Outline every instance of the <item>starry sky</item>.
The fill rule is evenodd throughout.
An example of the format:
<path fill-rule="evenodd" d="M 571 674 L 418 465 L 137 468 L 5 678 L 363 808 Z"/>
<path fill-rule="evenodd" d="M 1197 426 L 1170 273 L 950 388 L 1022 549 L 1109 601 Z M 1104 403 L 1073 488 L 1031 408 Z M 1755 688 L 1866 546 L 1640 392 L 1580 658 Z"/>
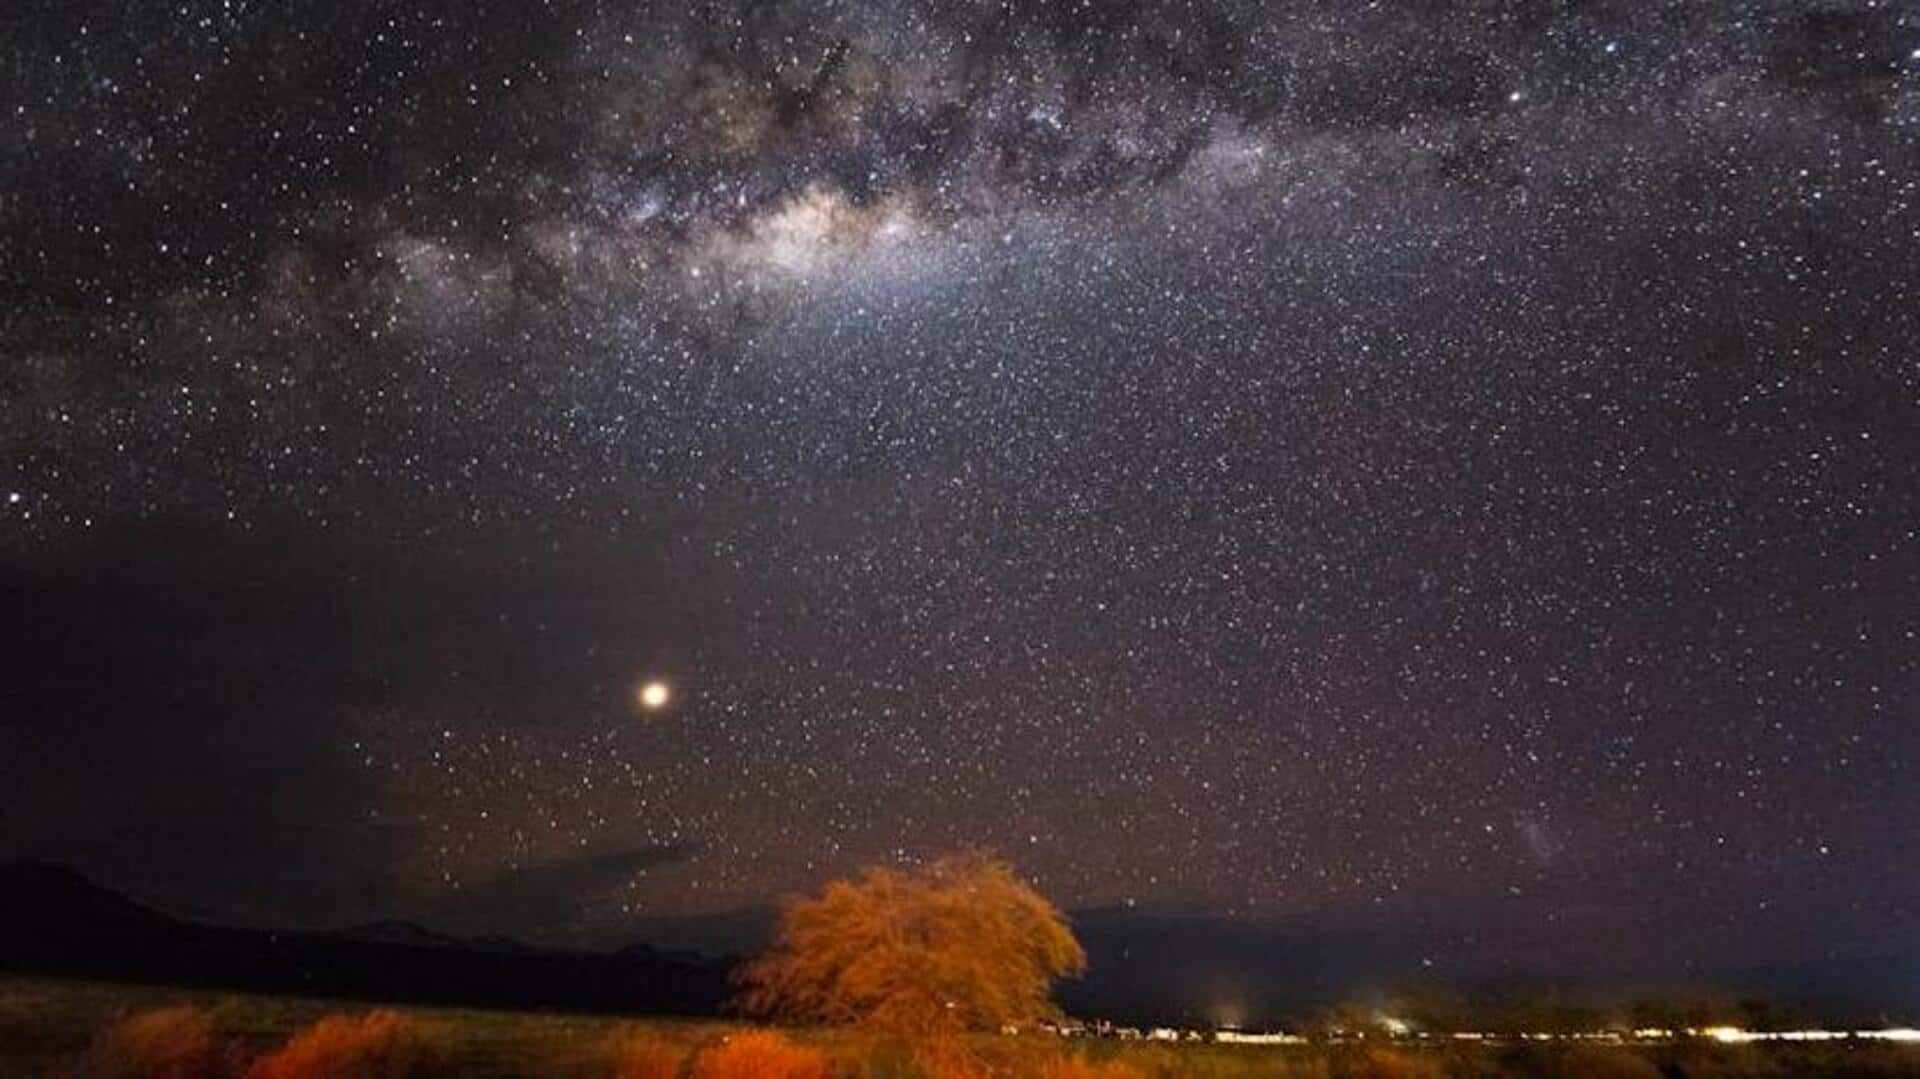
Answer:
<path fill-rule="evenodd" d="M 1249 931 L 1410 932 L 1403 961 L 1432 971 L 1889 955 L 1920 927 L 1920 8 L 1904 3 L 954 2 L 28 3 L 0 18 L 0 853 L 57 858 L 173 910 L 269 925 L 336 925 L 385 915 L 554 942 L 619 943 L 644 926 L 746 910 L 860 867 L 984 843 L 1011 857 L 1061 904 Z"/>

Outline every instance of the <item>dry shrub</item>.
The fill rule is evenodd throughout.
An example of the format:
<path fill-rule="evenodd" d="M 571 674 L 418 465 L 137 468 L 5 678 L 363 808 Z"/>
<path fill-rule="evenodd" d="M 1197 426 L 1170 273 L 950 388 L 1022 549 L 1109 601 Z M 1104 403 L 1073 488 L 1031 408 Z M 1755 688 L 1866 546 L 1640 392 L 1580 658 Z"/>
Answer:
<path fill-rule="evenodd" d="M 684 1069 L 686 1054 L 684 1050 L 643 1031 L 622 1031 L 616 1033 L 608 1040 L 607 1053 L 609 1065 L 607 1073 L 613 1079 L 679 1079 Z"/>
<path fill-rule="evenodd" d="M 1124 1062 L 1116 1060 L 1096 1061 L 1080 1056 L 1062 1056 L 1047 1062 L 1040 1073 L 1041 1079 L 1143 1079 L 1142 1073 Z"/>
<path fill-rule="evenodd" d="M 779 1033 L 771 1031 L 751 1031 L 732 1036 L 720 1045 L 706 1050 L 695 1058 L 692 1079 L 824 1079 L 828 1072 L 828 1061 L 825 1055 L 817 1050 L 795 1044 Z"/>
<path fill-rule="evenodd" d="M 215 1037 L 212 1018 L 203 1008 L 182 1005 L 143 1011 L 118 1020 L 97 1033 L 85 1058 L 83 1074 L 98 1079 L 212 1079 L 225 1073 L 227 1062 Z"/>
<path fill-rule="evenodd" d="M 990 1079 L 995 1073 L 979 1063 L 957 1058 L 924 1059 L 915 1061 L 917 1073 L 925 1079 Z"/>
<path fill-rule="evenodd" d="M 1568 1050 L 1555 1061 L 1550 1069 L 1544 1069 L 1548 1075 L 1570 1079 L 1660 1079 L 1662 1072 L 1655 1064 L 1631 1048 L 1613 1047 L 1579 1046 Z"/>
<path fill-rule="evenodd" d="M 1339 1061 L 1333 1073 L 1343 1079 L 1444 1079 L 1447 1071 L 1436 1061 L 1423 1056 L 1381 1047 L 1370 1047 Z"/>
<path fill-rule="evenodd" d="M 1083 972 L 1086 958 L 1064 915 L 1003 862 L 977 851 L 942 858 L 916 871 L 871 867 L 853 880 L 832 883 L 817 897 L 791 900 L 784 906 L 774 948 L 739 971 L 740 1006 L 749 1013 L 830 1025 L 856 1024 L 872 1031 L 914 1040 L 1030 1026 L 1060 1014 L 1049 997 L 1054 980 Z"/>
<path fill-rule="evenodd" d="M 935 1041 L 916 1045 L 910 1055 L 911 1069 L 924 1079 L 990 1079 L 998 1074 L 1026 1074 L 1025 1070 L 1003 1066 L 997 1069 L 963 1044 Z"/>
<path fill-rule="evenodd" d="M 1272 1079 L 1329 1079 L 1332 1074 L 1330 1061 L 1325 1053 L 1318 1050 L 1296 1050 L 1278 1054 L 1267 1061 L 1273 1070 L 1269 1073 Z"/>
<path fill-rule="evenodd" d="M 247 1074 L 247 1079 L 421 1079 L 445 1073 L 445 1051 L 419 1022 L 393 1011 L 379 1010 L 360 1016 L 333 1015 L 324 1017 L 295 1036 L 281 1049 L 257 1060 Z"/>
<path fill-rule="evenodd" d="M 1694 1079 L 1759 1079 L 1786 1074 L 1805 1075 L 1804 1069 L 1785 1069 L 1779 1054 L 1761 1046 L 1722 1044 L 1702 1039 L 1688 1039 L 1674 1043 L 1667 1052 L 1668 1073 L 1682 1075 Z M 1850 1074 L 1852 1069 L 1845 1069 L 1840 1074 Z"/>
<path fill-rule="evenodd" d="M 1116 1056 L 1141 1079 L 1330 1079 L 1328 1054 L 1318 1047 L 1260 1047 L 1217 1045 L 1186 1045 L 1134 1044 L 1120 1048 Z"/>
<path fill-rule="evenodd" d="M 1194 1055 L 1181 1049 L 1158 1044 L 1135 1044 L 1123 1049 L 1127 1066 L 1142 1079 L 1188 1079 L 1196 1074 Z M 1262 1079 L 1268 1079 L 1263 1072 Z"/>

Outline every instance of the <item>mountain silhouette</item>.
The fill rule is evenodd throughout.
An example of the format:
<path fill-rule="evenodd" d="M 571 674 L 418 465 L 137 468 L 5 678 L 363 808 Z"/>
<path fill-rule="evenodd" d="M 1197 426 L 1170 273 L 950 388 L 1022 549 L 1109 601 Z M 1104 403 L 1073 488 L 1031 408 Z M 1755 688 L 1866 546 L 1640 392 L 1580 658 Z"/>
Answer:
<path fill-rule="evenodd" d="M 47 862 L 21 861 L 0 864 L 0 934 L 29 936 L 64 930 L 107 930 L 158 929 L 173 920 L 118 893 L 99 886 L 69 867 Z"/>
<path fill-rule="evenodd" d="M 714 1015 L 727 998 L 730 963 L 681 952 L 669 954 L 643 946 L 605 952 L 541 949 L 502 937 L 463 938 L 404 921 L 383 921 L 331 931 L 249 929 L 197 923 L 158 912 L 65 866 L 42 862 L 0 863 L 0 971 L 395 1002 L 686 1015 Z"/>
<path fill-rule="evenodd" d="M 539 949 L 505 935 L 487 935 L 468 937 L 438 932 L 414 922 L 400 919 L 385 919 L 362 924 L 331 932 L 332 936 L 345 940 L 419 947 L 491 952 L 530 953 Z M 688 953 L 681 957 L 693 962 L 704 961 L 703 957 Z"/>

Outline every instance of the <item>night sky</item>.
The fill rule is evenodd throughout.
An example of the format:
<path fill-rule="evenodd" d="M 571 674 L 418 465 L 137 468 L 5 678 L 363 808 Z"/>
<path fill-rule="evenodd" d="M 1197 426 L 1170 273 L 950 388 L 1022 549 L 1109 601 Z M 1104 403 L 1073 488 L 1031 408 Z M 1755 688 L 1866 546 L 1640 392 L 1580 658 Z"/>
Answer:
<path fill-rule="evenodd" d="M 27 3 L 0 16 L 0 855 L 58 859 L 169 910 L 264 925 L 339 925 L 385 915 L 551 942 L 613 944 L 671 920 L 750 909 L 857 868 L 983 843 L 1010 857 L 1059 903 L 1248 931 L 1408 933 L 1408 970 L 1549 970 L 1910 955 L 1920 917 L 1920 8 L 1908 3 L 716 3 Z"/>

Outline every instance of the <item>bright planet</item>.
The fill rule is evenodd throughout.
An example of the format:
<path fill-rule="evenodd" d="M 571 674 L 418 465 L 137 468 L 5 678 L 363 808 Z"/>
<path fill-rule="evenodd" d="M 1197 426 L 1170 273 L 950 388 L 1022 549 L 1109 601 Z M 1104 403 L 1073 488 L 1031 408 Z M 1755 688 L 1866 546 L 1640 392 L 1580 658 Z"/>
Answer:
<path fill-rule="evenodd" d="M 652 711 L 665 707 L 671 699 L 671 689 L 666 682 L 659 680 L 652 680 L 643 684 L 637 692 L 638 701 L 643 708 Z"/>

